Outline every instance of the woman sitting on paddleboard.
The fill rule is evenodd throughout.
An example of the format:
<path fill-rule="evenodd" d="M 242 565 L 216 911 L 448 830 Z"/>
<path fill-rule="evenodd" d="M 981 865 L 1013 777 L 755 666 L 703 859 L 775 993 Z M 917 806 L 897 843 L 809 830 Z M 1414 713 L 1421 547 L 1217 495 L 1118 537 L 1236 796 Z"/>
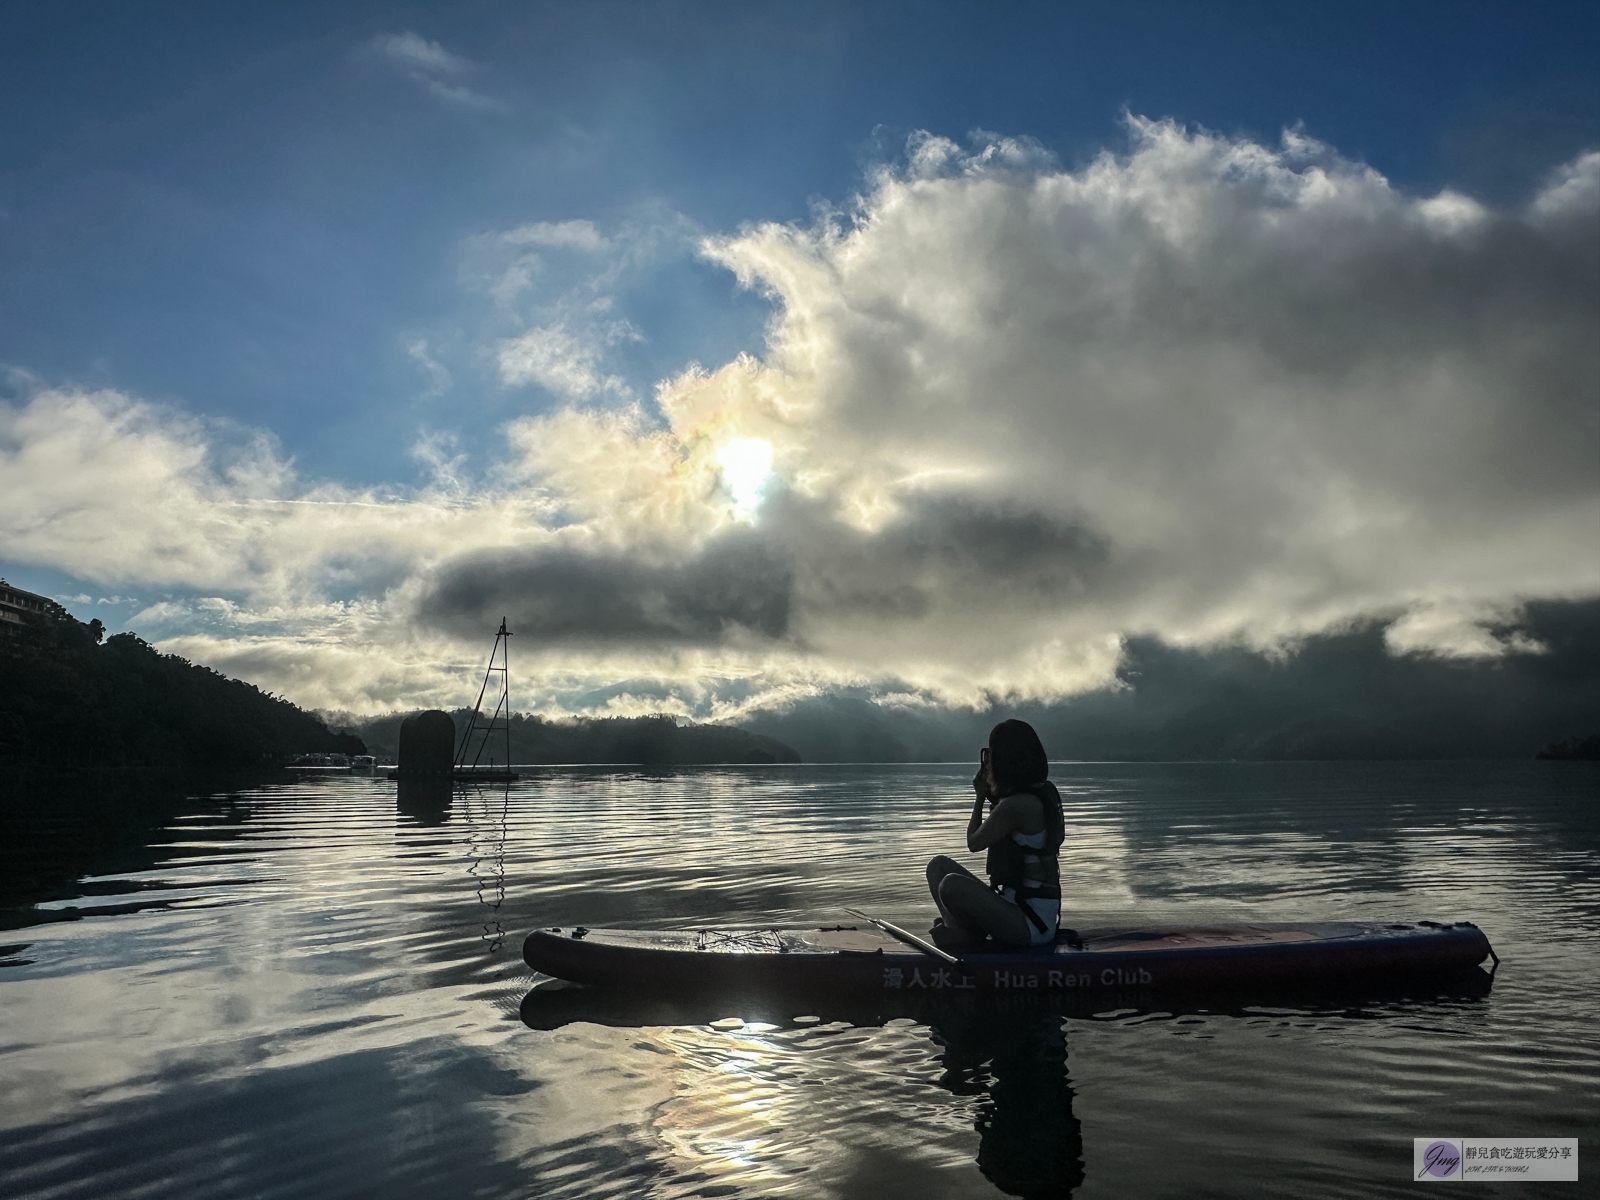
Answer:
<path fill-rule="evenodd" d="M 1012 719 L 994 726 L 973 783 L 975 799 L 967 831 L 967 848 L 972 852 L 987 850 L 988 886 L 950 857 L 939 855 L 927 865 L 927 878 L 946 931 L 974 939 L 990 936 L 997 942 L 1023 945 L 1055 942 L 1060 912 L 1058 853 L 1065 835 L 1060 795 L 1048 778 L 1048 759 L 1035 731 L 1028 723 Z M 985 802 L 992 807 L 985 820 Z"/>

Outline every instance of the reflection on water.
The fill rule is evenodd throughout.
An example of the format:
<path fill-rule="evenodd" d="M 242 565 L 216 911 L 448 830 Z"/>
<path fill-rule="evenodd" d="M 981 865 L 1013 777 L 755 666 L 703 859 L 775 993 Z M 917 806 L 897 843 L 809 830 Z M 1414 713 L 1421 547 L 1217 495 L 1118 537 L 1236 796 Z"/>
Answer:
<path fill-rule="evenodd" d="M 1045 1197 L 1068 1195 L 1084 1178 L 1081 1123 L 1074 1117 L 1066 1064 L 1066 1031 L 1060 1019 L 1046 1015 L 1007 1019 L 1002 1015 L 976 1015 L 969 1023 L 953 1020 L 938 1027 L 934 1037 L 945 1046 L 940 1084 L 958 1095 L 987 1095 L 978 1112 L 979 1144 L 976 1159 L 980 1171 L 1002 1191 L 1016 1196 Z"/>
<path fill-rule="evenodd" d="M 396 782 L 396 805 L 399 812 L 421 825 L 428 826 L 440 825 L 448 821 L 456 790 L 449 779 L 401 779 Z"/>
<path fill-rule="evenodd" d="M 464 868 L 473 881 L 477 898 L 486 911 L 482 926 L 482 938 L 492 953 L 501 949 L 507 935 L 498 915 L 506 897 L 506 849 L 509 832 L 511 784 L 453 783 L 449 780 L 402 780 L 397 781 L 396 810 L 419 827 L 437 827 L 449 824 L 454 810 L 457 821 L 465 826 Z"/>
<path fill-rule="evenodd" d="M 1600 978 L 1600 775 L 1584 764 L 1069 765 L 1056 770 L 1070 813 L 1064 872 L 1073 925 L 1169 920 L 1472 919 L 1487 929 L 1504 962 L 1491 992 L 1262 998 L 1206 1009 L 954 1006 L 853 1011 L 791 997 L 600 996 L 532 978 L 518 958 L 522 934 L 537 926 L 725 927 L 836 924 L 852 906 L 909 926 L 928 923 L 922 863 L 959 847 L 967 808 L 963 767 L 743 768 L 672 772 L 536 769 L 513 785 L 420 800 L 383 779 L 329 778 L 199 800 L 159 818 L 47 796 L 8 823 L 1 846 L 11 932 L 0 942 L 0 1173 L 7 1196 L 898 1196 L 1282 1194 L 1359 1197 L 1409 1194 L 1409 1138 L 1437 1133 L 1590 1138 L 1600 1123 L 1600 1052 L 1590 1018 Z"/>
<path fill-rule="evenodd" d="M 1025 1196 L 1067 1196 L 1085 1181 L 1085 1146 L 1068 1067 L 1069 1040 L 1092 1041 L 1092 1026 L 1118 1025 L 1209 1039 L 1218 1020 L 1264 1029 L 1269 1040 L 1315 1023 L 1461 1019 L 1491 992 L 1488 975 L 1479 971 L 1443 982 L 1358 983 L 1345 988 L 1291 989 L 1204 997 L 1206 1005 L 1096 1011 L 1090 999 L 1070 994 L 886 994 L 879 996 L 801 995 L 791 991 L 693 995 L 588 988 L 544 978 L 523 996 L 518 1015 L 530 1029 L 549 1032 L 599 1026 L 641 1035 L 632 1048 L 655 1047 L 674 1061 L 671 1102 L 657 1110 L 650 1132 L 679 1167 L 694 1162 L 693 1177 L 746 1186 L 781 1174 L 797 1151 L 795 1129 L 810 1130 L 809 1150 L 828 1144 L 828 1158 L 852 1158 L 853 1136 L 837 1127 L 860 1119 L 898 1130 L 944 1124 L 976 1132 L 975 1151 L 939 1162 L 943 1171 L 971 1162 L 1002 1193 Z M 832 1070 L 846 1037 L 855 1065 L 896 1072 L 911 1087 L 878 1091 L 870 1114 L 854 1112 L 847 1097 L 855 1084 Z M 938 1172 L 895 1195 L 937 1194 Z M 1116 1060 L 1091 1065 L 1095 1075 L 1117 1074 Z M 933 1088 L 956 1099 L 940 1107 L 929 1103 Z M 1168 1089 L 1196 1101 L 1178 1080 Z M 817 1108 L 843 1110 L 845 1119 Z"/>
<path fill-rule="evenodd" d="M 506 899 L 505 882 L 505 858 L 509 824 L 510 789 L 507 783 L 497 788 L 479 784 L 469 784 L 461 790 L 464 812 L 470 828 L 467 846 L 467 872 L 474 878 L 479 903 L 486 909 L 482 937 L 491 953 L 499 950 L 505 942 L 506 932 L 497 917 Z"/>
<path fill-rule="evenodd" d="M 711 1017 L 732 1003 L 745 1012 L 779 1013 L 796 1002 L 780 996 L 688 1000 L 633 997 L 559 985 L 532 988 L 521 1004 L 521 1018 L 532 1029 L 559 1029 L 578 1021 L 644 1030 L 701 1029 L 719 1034 L 722 1042 L 706 1055 L 701 1033 L 674 1042 L 678 1054 L 692 1061 L 698 1050 L 717 1067 L 683 1075 L 670 1109 L 658 1115 L 654 1130 L 677 1158 L 704 1160 L 703 1170 L 719 1175 L 737 1161 L 741 1185 L 749 1186 L 754 1171 L 782 1169 L 775 1143 L 799 1120 L 785 1099 L 794 1093 L 794 1077 L 811 1073 L 802 1050 L 807 1043 L 836 1037 L 843 1031 L 884 1027 L 905 1035 L 909 1052 L 920 1047 L 939 1072 L 913 1070 L 963 1102 L 977 1137 L 976 1164 L 983 1175 L 1006 1194 L 1034 1197 L 1068 1196 L 1084 1178 L 1083 1143 L 1067 1069 L 1067 1026 L 1061 1009 L 1070 1002 L 988 995 L 929 1006 L 914 1016 L 887 1017 L 878 1007 L 832 1002 L 829 1022 L 811 1013 L 777 1024 L 757 1019 Z M 915 1120 L 926 1101 L 903 1112 L 881 1114 L 897 1123 Z M 784 1084 L 763 1088 L 763 1079 Z"/>

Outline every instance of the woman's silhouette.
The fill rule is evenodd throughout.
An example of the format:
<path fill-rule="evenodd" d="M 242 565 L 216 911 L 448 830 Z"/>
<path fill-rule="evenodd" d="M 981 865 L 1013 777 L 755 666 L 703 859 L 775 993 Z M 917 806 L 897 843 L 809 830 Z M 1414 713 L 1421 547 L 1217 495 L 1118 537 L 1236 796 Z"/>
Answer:
<path fill-rule="evenodd" d="M 1061 900 L 1058 853 L 1065 836 L 1060 795 L 1048 779 L 1049 761 L 1034 729 L 1020 720 L 1005 720 L 993 728 L 973 782 L 975 797 L 965 840 L 969 851 L 987 850 L 987 886 L 956 860 L 938 855 L 927 866 L 928 885 L 941 914 L 934 939 L 949 948 L 972 948 L 987 938 L 1011 945 L 1048 944 L 1056 940 Z"/>

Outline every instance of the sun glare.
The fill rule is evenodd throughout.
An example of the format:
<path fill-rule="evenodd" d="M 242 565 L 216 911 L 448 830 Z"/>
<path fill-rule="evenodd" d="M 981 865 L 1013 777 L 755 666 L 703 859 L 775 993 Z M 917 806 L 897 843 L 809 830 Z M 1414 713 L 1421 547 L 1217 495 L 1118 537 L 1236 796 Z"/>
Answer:
<path fill-rule="evenodd" d="M 752 437 L 732 440 L 719 451 L 717 457 L 725 483 L 731 493 L 739 516 L 749 516 L 759 504 L 761 489 L 770 473 L 772 458 L 772 448 L 769 442 Z"/>

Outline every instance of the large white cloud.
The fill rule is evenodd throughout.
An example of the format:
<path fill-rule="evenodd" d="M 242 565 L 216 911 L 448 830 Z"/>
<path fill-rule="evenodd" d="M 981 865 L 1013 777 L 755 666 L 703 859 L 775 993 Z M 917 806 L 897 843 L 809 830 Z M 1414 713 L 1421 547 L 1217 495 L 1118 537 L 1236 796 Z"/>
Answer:
<path fill-rule="evenodd" d="M 975 492 L 1091 529 L 1108 541 L 1109 561 L 1098 583 L 1062 607 L 1064 632 L 1136 628 L 1187 641 L 1239 636 L 1265 642 L 1359 613 L 1426 602 L 1491 608 L 1529 595 L 1591 594 L 1600 582 L 1600 538 L 1596 233 L 1595 154 L 1572 165 L 1522 213 L 1489 214 L 1462 196 L 1406 198 L 1375 173 L 1293 133 L 1277 150 L 1134 120 L 1135 153 L 1073 173 L 1039 169 L 1003 142 L 968 155 L 926 139 L 914 147 L 911 171 L 884 173 L 848 220 L 808 230 L 768 225 L 710 244 L 710 252 L 781 306 L 766 363 L 792 416 L 772 421 L 755 393 L 741 406 L 778 440 L 798 486 L 869 526 L 955 477 Z M 671 394 L 675 412 L 691 413 L 707 383 L 686 382 Z"/>
<path fill-rule="evenodd" d="M 983 137 L 972 150 L 924 134 L 849 207 L 807 227 L 759 225 L 705 243 L 703 252 L 774 303 L 765 352 L 661 383 L 655 408 L 575 407 L 511 424 L 508 460 L 494 490 L 382 496 L 299 484 L 265 441 L 224 456 L 200 426 L 119 397 L 48 392 L 0 417 L 0 557 L 56 565 L 88 579 L 179 585 L 227 599 L 162 615 L 184 651 L 313 703 L 358 709 L 449 698 L 460 647 L 501 611 L 521 625 L 531 701 L 548 708 L 625 710 L 633 704 L 715 716 L 836 684 L 902 689 L 950 702 L 1062 695 L 1109 679 L 1123 634 L 1276 647 L 1361 616 L 1392 615 L 1395 652 L 1476 655 L 1535 650 L 1485 633 L 1526 599 L 1600 594 L 1600 255 L 1600 154 L 1572 162 L 1519 211 L 1492 211 L 1455 192 L 1415 197 L 1295 131 L 1275 148 L 1133 119 L 1131 153 L 1066 172 L 1032 143 Z M 536 380 L 582 405 L 613 393 L 590 350 L 541 326 L 498 347 L 508 381 Z M 718 474 L 718 449 L 741 436 L 772 443 L 775 473 L 752 523 L 741 520 Z M 507 243 L 605 249 L 593 225 L 526 226 Z"/>
<path fill-rule="evenodd" d="M 341 593 L 361 595 L 464 548 L 519 545 L 542 537 L 552 505 L 537 489 L 486 491 L 466 498 L 431 490 L 404 496 L 303 482 L 265 434 L 205 427 L 201 422 L 113 391 L 83 392 L 47 388 L 20 406 L 0 405 L 0 557 L 59 568 L 86 580 L 223 591 L 244 597 L 255 607 L 305 602 Z"/>

